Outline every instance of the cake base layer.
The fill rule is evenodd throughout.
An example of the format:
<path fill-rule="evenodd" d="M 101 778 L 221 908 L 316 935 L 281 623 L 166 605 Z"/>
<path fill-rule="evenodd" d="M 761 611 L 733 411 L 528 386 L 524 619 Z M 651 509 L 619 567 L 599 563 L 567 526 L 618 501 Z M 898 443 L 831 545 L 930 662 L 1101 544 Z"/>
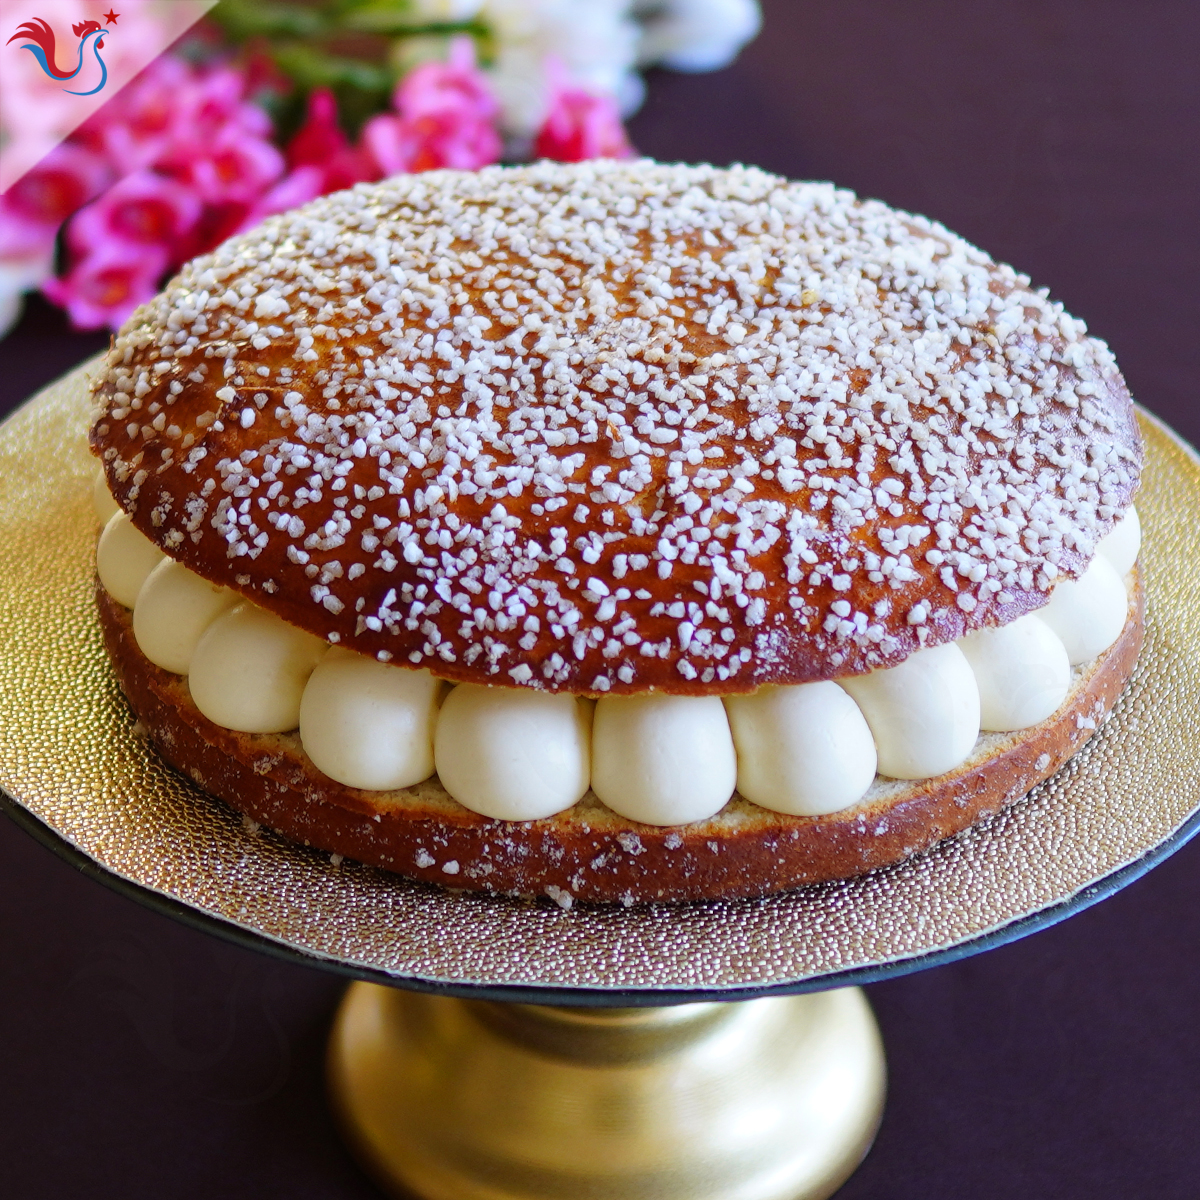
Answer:
<path fill-rule="evenodd" d="M 185 678 L 158 669 L 142 655 L 133 637 L 131 615 L 97 586 L 97 602 L 106 645 L 125 694 L 162 758 L 205 790 L 290 839 L 444 887 L 527 896 L 547 895 L 559 903 L 711 899 L 762 896 L 802 885 L 855 876 L 897 862 L 993 814 L 1056 772 L 1098 728 L 1131 676 L 1144 635 L 1142 589 L 1135 579 L 1126 626 L 1111 649 L 1076 671 L 1069 698 L 1051 718 L 1016 734 L 984 734 L 968 761 L 942 777 L 914 782 L 878 779 L 860 805 L 824 817 L 794 817 L 765 810 L 736 795 L 722 811 L 707 821 L 679 827 L 651 827 L 617 816 L 589 792 L 578 805 L 551 818 L 525 823 L 500 822 L 469 812 L 450 797 L 435 777 L 413 788 L 377 793 L 344 787 L 321 775 L 304 754 L 297 734 L 251 735 L 223 729 L 204 718 L 192 703 Z"/>

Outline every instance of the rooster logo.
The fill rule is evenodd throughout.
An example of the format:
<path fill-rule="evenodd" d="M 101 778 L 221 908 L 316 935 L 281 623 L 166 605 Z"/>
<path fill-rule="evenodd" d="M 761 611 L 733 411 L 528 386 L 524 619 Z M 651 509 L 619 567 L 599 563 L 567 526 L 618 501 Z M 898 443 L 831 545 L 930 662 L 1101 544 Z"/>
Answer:
<path fill-rule="evenodd" d="M 72 33 L 79 39 L 77 47 L 77 61 L 73 69 L 65 70 L 58 66 L 56 56 L 56 36 L 50 25 L 39 17 L 23 23 L 15 34 L 8 39 L 9 43 L 22 38 L 28 39 L 19 47 L 30 51 L 48 77 L 65 82 L 74 79 L 83 69 L 85 52 L 90 41 L 94 56 L 101 69 L 101 80 L 95 87 L 86 92 L 63 88 L 70 94 L 85 96 L 99 92 L 107 81 L 107 68 L 100 53 L 109 30 L 93 19 L 72 25 Z"/>

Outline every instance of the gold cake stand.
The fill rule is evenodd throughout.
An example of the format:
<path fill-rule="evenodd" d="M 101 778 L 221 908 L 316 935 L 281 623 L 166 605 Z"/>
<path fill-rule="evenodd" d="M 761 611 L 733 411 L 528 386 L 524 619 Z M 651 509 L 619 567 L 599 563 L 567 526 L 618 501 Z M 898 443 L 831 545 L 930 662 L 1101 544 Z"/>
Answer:
<path fill-rule="evenodd" d="M 1167 428 L 1141 413 L 1148 462 L 1138 503 L 1147 537 L 1142 560 L 1150 603 L 1146 644 L 1135 676 L 1109 720 L 1058 775 L 996 817 L 890 870 L 755 901 L 575 909 L 439 890 L 294 845 L 251 825 L 163 765 L 146 744 L 109 671 L 90 599 L 94 547 L 85 364 L 34 398 L 0 429 L 0 801 L 21 826 L 103 882 L 227 939 L 354 976 L 330 1038 L 330 1086 L 347 1136 L 385 1187 L 429 1200 L 816 1200 L 833 1192 L 868 1148 L 882 1108 L 885 1064 L 875 1024 L 857 984 L 973 954 L 1054 923 L 1126 885 L 1186 841 L 1200 828 L 1200 742 L 1193 725 L 1200 698 L 1200 459 Z"/>

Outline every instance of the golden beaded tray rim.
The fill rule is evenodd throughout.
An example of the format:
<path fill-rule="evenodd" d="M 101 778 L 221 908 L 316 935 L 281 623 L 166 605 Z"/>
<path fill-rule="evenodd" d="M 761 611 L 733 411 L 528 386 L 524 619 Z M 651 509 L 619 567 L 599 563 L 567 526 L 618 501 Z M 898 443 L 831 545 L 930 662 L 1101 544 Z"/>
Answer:
<path fill-rule="evenodd" d="M 359 976 L 417 987 L 535 999 L 647 1002 L 805 990 L 911 970 L 1008 940 L 1051 923 L 1125 885 L 1200 828 L 1200 738 L 1194 728 L 1200 681 L 1200 457 L 1162 423 L 1140 412 L 1148 460 L 1138 505 L 1145 533 L 1144 566 L 1149 602 L 1147 640 L 1136 674 L 1107 723 L 1058 775 L 996 817 L 895 867 L 843 882 L 804 888 L 760 900 L 575 909 L 444 891 L 291 844 L 266 830 L 251 832 L 237 814 L 164 766 L 138 735 L 105 657 L 91 597 L 95 528 L 89 501 L 94 465 L 85 448 L 90 363 L 44 389 L 0 428 L 0 784 L 21 824 L 116 886 L 229 937 Z"/>

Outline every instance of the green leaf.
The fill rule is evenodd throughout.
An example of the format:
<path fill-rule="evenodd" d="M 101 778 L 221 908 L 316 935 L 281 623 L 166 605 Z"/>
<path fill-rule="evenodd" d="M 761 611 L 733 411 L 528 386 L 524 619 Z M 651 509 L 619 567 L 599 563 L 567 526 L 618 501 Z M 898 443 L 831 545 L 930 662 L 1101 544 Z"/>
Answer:
<path fill-rule="evenodd" d="M 464 33 L 481 34 L 485 31 L 479 21 L 449 22 L 431 22 L 420 18 L 419 14 L 385 3 L 374 2 L 357 7 L 341 15 L 338 23 L 342 28 L 359 32 L 366 32 L 398 37 Z"/>
<path fill-rule="evenodd" d="M 312 6 L 260 3 L 249 0 L 221 0 L 210 13 L 235 40 L 243 40 L 256 36 L 281 36 L 303 38 L 318 36 L 328 30 L 329 24 L 325 14 L 319 9 Z"/>
<path fill-rule="evenodd" d="M 330 54 L 308 43 L 295 42 L 277 45 L 272 48 L 272 56 L 279 67 L 300 86 L 306 89 L 323 86 L 347 86 L 367 92 L 388 93 L 396 81 L 395 73 L 387 68 L 356 59 Z"/>

